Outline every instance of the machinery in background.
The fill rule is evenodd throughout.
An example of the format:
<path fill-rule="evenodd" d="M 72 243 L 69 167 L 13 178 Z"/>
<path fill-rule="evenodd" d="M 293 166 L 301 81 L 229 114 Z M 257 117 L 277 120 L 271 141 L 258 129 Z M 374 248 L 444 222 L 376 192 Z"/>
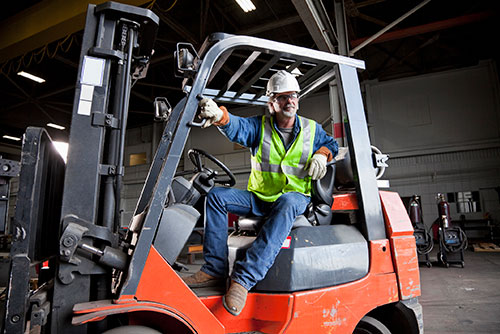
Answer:
<path fill-rule="evenodd" d="M 439 250 L 437 256 L 438 262 L 448 267 L 452 264 L 459 264 L 463 269 L 464 265 L 464 250 L 468 247 L 467 237 L 463 230 L 457 226 L 452 226 L 449 204 L 445 199 L 443 194 L 439 193 L 437 195 L 437 203 L 439 216 L 438 221 L 438 234 Z"/>
<path fill-rule="evenodd" d="M 433 238 L 429 230 L 427 230 L 424 223 L 423 224 L 422 211 L 420 201 L 420 196 L 416 195 L 413 195 L 410 201 L 409 206 L 409 216 L 413 226 L 414 230 L 414 234 L 416 241 L 417 250 L 419 262 L 425 264 L 429 269 L 432 265 L 429 258 L 429 254 L 432 250 L 434 246 Z"/>

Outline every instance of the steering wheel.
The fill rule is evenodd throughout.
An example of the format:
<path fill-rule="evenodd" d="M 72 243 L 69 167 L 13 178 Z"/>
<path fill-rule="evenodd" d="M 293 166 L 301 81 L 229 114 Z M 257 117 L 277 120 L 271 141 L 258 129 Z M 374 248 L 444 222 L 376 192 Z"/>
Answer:
<path fill-rule="evenodd" d="M 232 172 L 220 161 L 212 155 L 200 149 L 191 149 L 188 151 L 188 155 L 191 161 L 195 166 L 197 172 L 209 172 L 208 180 L 213 179 L 214 182 L 218 184 L 226 185 L 230 187 L 234 186 L 236 184 L 236 180 Z M 221 178 L 216 171 L 213 171 L 207 168 L 203 165 L 201 157 L 205 157 L 211 161 L 220 168 L 221 168 L 227 177 L 225 178 Z"/>

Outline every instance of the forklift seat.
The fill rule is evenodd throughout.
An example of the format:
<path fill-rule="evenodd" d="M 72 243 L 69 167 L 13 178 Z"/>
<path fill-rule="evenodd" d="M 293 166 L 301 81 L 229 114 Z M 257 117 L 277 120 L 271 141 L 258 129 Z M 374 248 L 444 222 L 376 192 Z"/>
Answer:
<path fill-rule="evenodd" d="M 292 229 L 299 227 L 310 226 L 328 225 L 331 224 L 333 215 L 330 209 L 333 203 L 333 195 L 336 190 L 351 188 L 354 186 L 353 181 L 354 180 L 349 151 L 347 147 L 339 147 L 338 152 L 334 160 L 327 165 L 327 171 L 324 177 L 318 180 L 312 182 L 312 186 L 311 203 L 303 214 L 298 216 L 293 224 Z M 243 231 L 247 233 L 258 233 L 262 225 L 266 221 L 266 217 L 257 217 L 252 216 L 248 217 L 240 217 L 235 223 L 235 231 Z"/>
<path fill-rule="evenodd" d="M 292 229 L 299 227 L 324 225 L 328 225 L 331 223 L 332 213 L 330 209 L 333 203 L 333 194 L 335 187 L 336 163 L 327 164 L 327 171 L 325 175 L 322 179 L 313 181 L 312 185 L 311 202 L 304 213 L 296 218 L 293 224 Z M 235 223 L 235 229 L 237 232 L 258 233 L 266 220 L 266 217 L 257 217 L 251 216 L 249 217 L 240 217 Z"/>

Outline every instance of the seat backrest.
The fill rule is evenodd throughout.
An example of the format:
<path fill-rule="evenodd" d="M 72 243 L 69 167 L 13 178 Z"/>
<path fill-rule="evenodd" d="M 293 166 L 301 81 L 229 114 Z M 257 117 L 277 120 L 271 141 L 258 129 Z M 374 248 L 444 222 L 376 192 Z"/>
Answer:
<path fill-rule="evenodd" d="M 335 158 L 335 164 L 336 168 L 335 175 L 335 181 L 334 181 L 336 189 L 343 188 L 350 188 L 354 186 L 354 180 L 349 150 L 347 147 L 339 147 L 337 156 Z"/>
<path fill-rule="evenodd" d="M 333 163 L 327 165 L 327 171 L 324 177 L 319 180 L 312 181 L 312 188 L 311 199 L 314 206 L 325 204 L 330 207 L 333 203 L 333 193 L 335 189 L 335 183 L 336 165 Z"/>

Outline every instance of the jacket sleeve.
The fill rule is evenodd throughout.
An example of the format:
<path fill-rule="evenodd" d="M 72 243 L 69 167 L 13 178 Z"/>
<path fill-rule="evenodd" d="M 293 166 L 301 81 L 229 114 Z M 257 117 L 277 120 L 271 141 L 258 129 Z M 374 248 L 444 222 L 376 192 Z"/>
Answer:
<path fill-rule="evenodd" d="M 258 148 L 261 130 L 261 122 L 262 118 L 261 116 L 249 117 L 248 118 L 236 116 L 229 113 L 227 113 L 227 120 L 226 124 L 218 127 L 219 130 L 232 142 L 237 143 L 248 148 L 252 149 L 252 152 Z"/>
<path fill-rule="evenodd" d="M 317 123 L 316 126 L 315 138 L 314 142 L 313 151 L 315 153 L 319 153 L 327 156 L 327 160 L 330 161 L 337 155 L 338 151 L 338 145 L 335 139 L 333 138 L 324 131 L 320 124 Z"/>

